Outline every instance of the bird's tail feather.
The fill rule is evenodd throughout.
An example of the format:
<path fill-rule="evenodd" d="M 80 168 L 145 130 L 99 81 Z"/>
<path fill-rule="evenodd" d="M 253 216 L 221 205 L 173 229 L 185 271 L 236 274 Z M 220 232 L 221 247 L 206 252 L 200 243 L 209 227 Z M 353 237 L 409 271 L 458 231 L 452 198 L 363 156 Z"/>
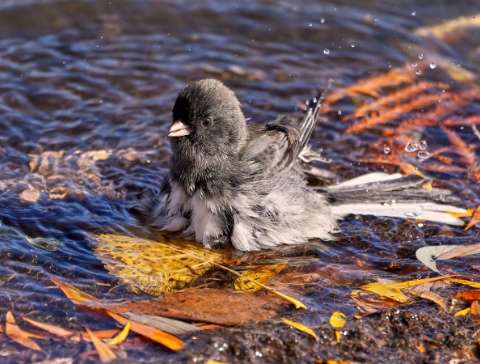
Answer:
<path fill-rule="evenodd" d="M 468 210 L 459 206 L 461 201 L 448 190 L 432 187 L 431 182 L 420 176 L 403 176 L 399 174 L 370 173 L 327 188 L 326 192 L 332 204 L 332 213 L 340 219 L 350 214 L 405 218 L 414 218 L 420 220 L 431 221 L 460 226 L 465 224 L 459 217 L 468 216 Z"/>

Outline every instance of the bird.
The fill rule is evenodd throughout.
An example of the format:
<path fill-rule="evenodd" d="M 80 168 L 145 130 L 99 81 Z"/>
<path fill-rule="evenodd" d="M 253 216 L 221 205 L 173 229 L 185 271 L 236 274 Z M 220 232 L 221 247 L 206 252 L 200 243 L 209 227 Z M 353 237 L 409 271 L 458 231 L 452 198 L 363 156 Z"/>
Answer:
<path fill-rule="evenodd" d="M 239 100 L 233 91 L 217 79 L 202 79 L 190 82 L 179 92 L 172 111 L 173 120 L 168 132 L 172 151 L 169 173 L 164 182 L 153 213 L 151 225 L 163 231 L 179 233 L 192 238 L 209 248 L 232 246 L 237 250 L 247 252 L 273 248 L 285 244 L 303 244 L 315 239 L 326 241 L 335 239 L 339 232 L 338 221 L 351 214 L 420 219 L 460 226 L 465 223 L 457 216 L 467 213 L 465 209 L 457 206 L 460 202 L 449 190 L 437 188 L 423 188 L 427 179 L 416 175 L 406 176 L 396 173 L 373 172 L 319 189 L 311 186 L 307 183 L 308 163 L 316 154 L 309 146 L 309 141 L 317 125 L 321 111 L 321 98 L 311 99 L 303 115 L 287 114 L 265 124 L 247 122 Z"/>

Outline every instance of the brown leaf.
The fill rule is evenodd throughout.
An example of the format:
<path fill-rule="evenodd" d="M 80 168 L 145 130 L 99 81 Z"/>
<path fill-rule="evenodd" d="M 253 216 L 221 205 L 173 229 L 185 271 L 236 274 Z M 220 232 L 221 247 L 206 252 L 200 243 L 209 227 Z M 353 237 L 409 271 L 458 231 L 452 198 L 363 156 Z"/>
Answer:
<path fill-rule="evenodd" d="M 37 338 L 41 339 L 43 336 L 31 333 L 23 330 L 16 324 L 15 319 L 11 311 L 7 311 L 6 318 L 5 332 L 11 339 L 21 345 L 30 349 L 38 351 L 42 351 L 39 345 L 33 340 L 30 338 Z"/>
<path fill-rule="evenodd" d="M 363 316 L 375 313 L 383 310 L 387 310 L 400 305 L 399 303 L 391 299 L 386 298 L 382 298 L 356 290 L 351 293 L 351 298 L 356 304 L 360 312 L 360 315 L 356 315 L 356 317 Z"/>
<path fill-rule="evenodd" d="M 57 326 L 40 322 L 31 319 L 24 316 L 23 320 L 34 326 L 47 332 L 53 335 L 63 338 L 68 338 L 74 335 L 74 333 L 70 331 Z"/>
<path fill-rule="evenodd" d="M 104 363 L 108 363 L 116 359 L 117 357 L 115 353 L 111 350 L 109 346 L 104 343 L 91 331 L 87 328 L 86 327 L 86 331 L 88 335 L 93 343 L 98 354 L 101 362 Z"/>
<path fill-rule="evenodd" d="M 252 294 L 235 291 L 230 289 L 196 288 L 191 288 L 168 294 L 163 298 L 146 301 L 133 302 L 122 304 L 112 308 L 117 313 L 125 312 L 142 313 L 156 316 L 160 316 L 225 325 L 237 325 L 257 322 L 270 319 L 276 315 L 283 302 L 277 298 L 269 294 L 260 293 L 258 294 Z"/>

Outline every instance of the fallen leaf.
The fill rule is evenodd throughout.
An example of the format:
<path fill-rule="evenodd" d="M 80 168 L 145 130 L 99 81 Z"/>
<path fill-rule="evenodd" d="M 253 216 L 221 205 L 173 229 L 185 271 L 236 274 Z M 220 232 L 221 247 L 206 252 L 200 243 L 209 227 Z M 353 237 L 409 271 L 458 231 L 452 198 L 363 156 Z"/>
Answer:
<path fill-rule="evenodd" d="M 293 297 L 283 293 L 275 289 L 257 281 L 252 280 L 251 282 L 254 284 L 259 286 L 281 298 L 286 301 L 290 302 L 297 309 L 305 309 L 307 308 L 305 304 L 299 300 Z M 232 269 L 229 268 L 221 264 L 215 264 L 219 267 L 239 277 L 241 276 L 241 274 Z M 244 278 L 248 279 L 248 276 Z"/>
<path fill-rule="evenodd" d="M 297 330 L 307 334 L 313 337 L 317 342 L 319 339 L 318 335 L 314 332 L 314 330 L 307 326 L 303 324 L 286 318 L 282 318 L 282 322 L 291 327 Z"/>
<path fill-rule="evenodd" d="M 134 321 L 130 321 L 120 315 L 116 314 L 112 312 L 107 312 L 111 317 L 118 322 L 124 325 L 128 322 L 130 322 L 132 331 L 153 341 L 161 344 L 169 349 L 173 351 L 178 351 L 182 349 L 184 345 L 183 341 L 178 338 L 174 336 L 143 324 Z"/>
<path fill-rule="evenodd" d="M 474 211 L 470 220 L 464 229 L 466 231 L 477 225 L 480 221 L 480 206 L 478 206 Z"/>
<path fill-rule="evenodd" d="M 40 197 L 40 191 L 37 190 L 32 188 L 29 188 L 20 193 L 20 195 L 19 197 L 21 202 L 26 203 L 34 203 L 38 201 Z"/>
<path fill-rule="evenodd" d="M 456 292 L 455 297 L 459 299 L 461 299 L 465 301 L 471 301 L 480 300 L 480 290 L 474 290 L 470 291 L 460 291 Z"/>
<path fill-rule="evenodd" d="M 90 338 L 99 356 L 101 362 L 104 363 L 108 363 L 116 359 L 117 357 L 115 353 L 104 343 L 91 331 L 87 328 L 86 327 L 86 331 Z"/>
<path fill-rule="evenodd" d="M 366 315 L 372 314 L 383 310 L 387 310 L 398 306 L 400 303 L 396 301 L 386 298 L 382 298 L 378 296 L 370 297 L 372 294 L 364 292 L 358 290 L 354 290 L 351 294 L 352 299 L 356 304 L 359 311 L 355 316 L 355 318 L 360 318 Z"/>
<path fill-rule="evenodd" d="M 9 337 L 14 341 L 19 344 L 30 349 L 38 351 L 42 351 L 41 347 L 31 338 L 43 339 L 43 336 L 31 333 L 27 331 L 23 330 L 16 324 L 15 319 L 11 311 L 8 311 L 6 315 L 5 333 Z"/>
<path fill-rule="evenodd" d="M 381 296 L 386 297 L 398 302 L 402 303 L 406 303 L 409 301 L 409 297 L 404 294 L 401 289 L 409 288 L 433 282 L 446 280 L 453 279 L 452 276 L 442 276 L 438 277 L 428 278 L 397 282 L 387 282 L 389 283 L 375 282 L 367 284 L 360 287 L 362 290 L 375 293 Z"/>
<path fill-rule="evenodd" d="M 56 278 L 51 278 L 51 280 L 65 295 L 68 298 L 75 304 L 87 303 L 90 301 L 96 301 L 95 297 L 83 292 L 72 286 L 67 284 Z"/>
<path fill-rule="evenodd" d="M 447 311 L 447 305 L 444 298 L 440 296 L 440 295 L 434 292 L 430 291 L 425 291 L 418 294 L 418 297 L 431 301 L 437 304 L 442 310 Z"/>
<path fill-rule="evenodd" d="M 115 336 L 121 331 L 117 329 L 107 329 L 105 330 L 98 330 L 92 331 L 97 338 L 101 339 L 110 339 Z M 75 335 L 74 336 L 70 338 L 70 340 L 75 341 L 91 341 L 90 337 L 86 332 L 82 332 L 82 333 Z"/>
<path fill-rule="evenodd" d="M 472 287 L 473 288 L 480 288 L 480 282 L 476 282 L 468 280 L 455 278 L 449 278 L 448 281 L 454 283 L 460 284 Z"/>
<path fill-rule="evenodd" d="M 432 36 L 436 38 L 443 39 L 449 34 L 456 31 L 466 28 L 476 27 L 480 27 L 480 16 L 473 14 L 468 15 L 470 16 L 462 16 L 436 24 L 422 27 L 416 29 L 415 32 L 416 34 L 424 37 L 428 36 Z"/>
<path fill-rule="evenodd" d="M 98 245 L 95 252 L 105 265 L 106 269 L 119 278 L 135 292 L 143 292 L 157 296 L 182 288 L 212 268 L 218 263 L 222 263 L 226 259 L 225 253 L 221 251 L 205 249 L 197 243 L 182 239 L 169 241 L 164 238 L 160 240 L 149 240 L 122 235 L 108 234 L 97 235 Z"/>
<path fill-rule="evenodd" d="M 263 288 L 256 283 L 267 284 L 273 276 L 279 273 L 286 268 L 287 264 L 285 263 L 279 263 L 275 264 L 263 266 L 252 270 L 249 270 L 244 272 L 235 280 L 234 285 L 235 289 L 250 292 L 255 292 Z"/>
<path fill-rule="evenodd" d="M 444 260 L 451 259 L 456 257 L 460 257 L 467 256 L 480 253 L 480 245 L 478 242 L 477 244 L 463 245 L 447 245 L 431 246 L 427 246 L 417 249 L 416 254 L 417 259 L 430 269 L 438 273 L 439 272 L 434 259 L 439 260 Z"/>
<path fill-rule="evenodd" d="M 108 342 L 109 345 L 117 345 L 122 343 L 127 337 L 130 331 L 131 323 L 128 321 L 125 325 L 123 329 L 114 337 L 110 340 Z"/>
<path fill-rule="evenodd" d="M 202 330 L 198 327 L 189 323 L 170 318 L 159 316 L 151 315 L 140 313 L 129 312 L 125 312 L 121 315 L 129 319 L 149 326 L 174 335 L 181 335 L 191 333 L 195 331 Z"/>
<path fill-rule="evenodd" d="M 57 326 L 40 322 L 34 320 L 26 317 L 24 317 L 23 320 L 34 326 L 47 332 L 53 335 L 63 338 L 68 338 L 74 335 L 74 332 L 67 330 Z"/>
<path fill-rule="evenodd" d="M 471 304 L 470 309 L 470 313 L 473 315 L 479 315 L 480 313 L 480 305 L 479 301 L 473 301 Z"/>
<path fill-rule="evenodd" d="M 283 303 L 277 297 L 260 292 L 253 294 L 236 291 L 229 289 L 197 288 L 190 288 L 184 290 L 167 294 L 162 298 L 146 301 L 129 302 L 116 305 L 108 308 L 118 313 L 130 313 L 160 316 L 193 321 L 205 322 L 224 325 L 239 325 L 268 320 L 274 317 Z"/>
<path fill-rule="evenodd" d="M 341 329 L 345 326 L 346 322 L 346 318 L 345 314 L 339 311 L 334 311 L 336 312 L 333 312 L 329 320 L 330 325 L 335 329 L 335 337 L 337 342 L 340 342 L 341 338 L 341 334 L 340 329 Z"/>
<path fill-rule="evenodd" d="M 457 317 L 462 317 L 467 315 L 470 314 L 470 307 L 468 307 L 464 309 L 457 312 L 456 312 L 454 316 Z"/>

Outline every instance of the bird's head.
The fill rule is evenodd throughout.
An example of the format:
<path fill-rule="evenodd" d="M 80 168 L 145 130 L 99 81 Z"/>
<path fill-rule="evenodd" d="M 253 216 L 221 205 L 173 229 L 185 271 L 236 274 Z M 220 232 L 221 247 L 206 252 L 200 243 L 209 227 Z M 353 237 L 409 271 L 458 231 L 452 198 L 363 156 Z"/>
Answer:
<path fill-rule="evenodd" d="M 173 121 L 168 135 L 171 139 L 174 153 L 194 153 L 207 157 L 215 157 L 221 155 L 235 155 L 245 143 L 247 138 L 247 130 L 246 121 L 237 98 L 233 92 L 220 81 L 212 79 L 203 79 L 188 84 L 178 95 L 173 109 Z"/>

